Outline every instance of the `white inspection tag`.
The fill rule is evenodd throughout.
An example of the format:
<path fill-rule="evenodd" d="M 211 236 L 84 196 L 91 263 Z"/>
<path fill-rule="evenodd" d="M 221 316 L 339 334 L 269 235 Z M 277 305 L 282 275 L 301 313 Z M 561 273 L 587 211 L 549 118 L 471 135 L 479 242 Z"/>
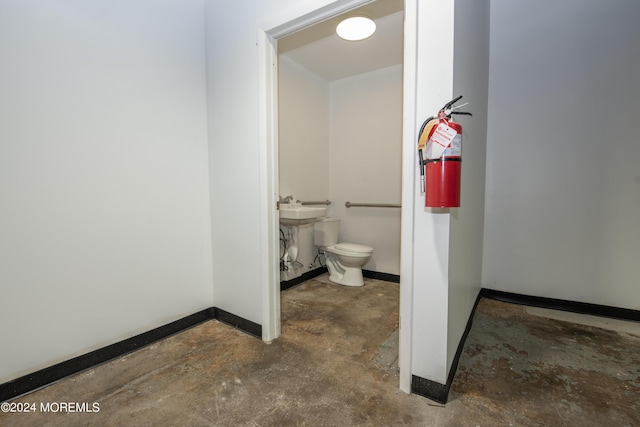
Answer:
<path fill-rule="evenodd" d="M 450 127 L 445 122 L 441 122 L 434 131 L 426 146 L 426 157 L 430 159 L 435 159 L 440 158 L 445 149 L 449 146 L 457 134 L 456 130 Z"/>

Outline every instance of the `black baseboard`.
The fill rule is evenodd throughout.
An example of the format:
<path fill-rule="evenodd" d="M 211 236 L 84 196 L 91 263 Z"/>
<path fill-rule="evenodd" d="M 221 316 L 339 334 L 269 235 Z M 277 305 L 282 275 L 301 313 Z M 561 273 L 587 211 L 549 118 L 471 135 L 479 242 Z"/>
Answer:
<path fill-rule="evenodd" d="M 411 393 L 419 395 L 442 404 L 447 402 L 450 385 L 444 385 L 412 374 L 411 387 Z"/>
<path fill-rule="evenodd" d="M 132 352 L 209 320 L 215 319 L 242 330 L 250 335 L 261 338 L 262 334 L 262 326 L 217 308 L 213 307 L 196 313 L 146 332 L 124 340 L 37 371 L 13 380 L 0 384 L 0 402 L 15 398 L 43 387 L 70 376 L 81 372 Z"/>
<path fill-rule="evenodd" d="M 307 272 L 296 278 L 286 281 L 280 281 L 280 290 L 284 291 L 300 284 L 308 280 L 316 277 L 327 272 L 328 271 L 326 267 L 321 267 Z M 362 269 L 363 277 L 396 283 L 400 283 L 400 276 L 392 274 Z"/>
<path fill-rule="evenodd" d="M 640 310 L 636 310 L 588 303 L 558 299 L 525 295 L 483 288 L 480 293 L 480 297 L 516 304 L 578 313 L 606 317 L 623 320 L 640 321 Z"/>
<path fill-rule="evenodd" d="M 362 269 L 363 277 L 368 278 L 375 279 L 390 282 L 396 283 L 400 283 L 400 276 L 398 275 L 367 270 Z"/>
<path fill-rule="evenodd" d="M 412 374 L 411 392 L 428 398 L 442 404 L 446 404 L 451 386 L 454 380 L 457 369 L 462 352 L 473 323 L 473 319 L 479 302 L 482 296 L 482 292 L 480 292 L 477 297 L 467 322 L 466 326 L 459 343 L 448 374 L 447 383 L 443 384 L 416 376 Z"/>
<path fill-rule="evenodd" d="M 91 368 L 119 357 L 197 325 L 208 320 L 216 319 L 260 339 L 262 335 L 262 326 L 218 308 L 212 307 L 133 337 L 57 364 L 2 384 L 0 384 L 0 402 L 12 399 L 40 388 L 69 376 Z M 608 306 L 549 298 L 530 296 L 482 288 L 470 315 L 447 378 L 447 385 L 412 375 L 411 392 L 428 398 L 440 403 L 446 403 L 464 345 L 472 325 L 477 305 L 480 299 L 484 298 L 524 305 L 607 317 L 625 320 L 640 321 L 640 311 Z M 362 271 L 365 277 L 399 283 L 399 276 L 383 273 Z M 321 268 L 305 273 L 312 275 L 303 279 L 289 287 L 324 273 L 327 269 Z"/>
<path fill-rule="evenodd" d="M 327 267 L 322 267 L 312 270 L 308 271 L 304 273 L 300 276 L 296 278 L 286 281 L 280 281 L 280 290 L 283 291 L 289 289 L 302 283 L 310 279 L 314 278 L 323 274 L 327 272 Z"/>
<path fill-rule="evenodd" d="M 212 312 L 212 318 L 241 330 L 246 333 L 260 339 L 262 338 L 262 327 L 261 325 L 240 317 L 216 307 L 210 309 Z"/>

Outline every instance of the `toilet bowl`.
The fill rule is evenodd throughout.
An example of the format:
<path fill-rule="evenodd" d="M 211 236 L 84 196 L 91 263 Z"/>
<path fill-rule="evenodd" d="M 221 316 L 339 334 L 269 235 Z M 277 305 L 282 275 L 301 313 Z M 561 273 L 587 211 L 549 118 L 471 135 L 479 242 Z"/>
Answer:
<path fill-rule="evenodd" d="M 326 265 L 329 271 L 329 280 L 335 283 L 348 286 L 363 286 L 364 282 L 362 272 L 362 267 L 371 259 L 374 249 L 368 246 L 351 243 L 338 243 L 338 239 L 340 222 L 339 218 L 323 217 L 318 219 L 314 225 L 314 243 L 319 248 L 319 252 L 324 254 Z"/>

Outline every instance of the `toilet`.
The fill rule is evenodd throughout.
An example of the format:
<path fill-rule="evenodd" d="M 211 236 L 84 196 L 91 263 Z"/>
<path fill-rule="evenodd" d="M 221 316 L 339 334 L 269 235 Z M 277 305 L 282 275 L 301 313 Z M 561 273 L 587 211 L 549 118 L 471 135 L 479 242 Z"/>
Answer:
<path fill-rule="evenodd" d="M 340 219 L 333 217 L 322 217 L 317 219 L 314 225 L 314 243 L 325 256 L 325 260 L 329 273 L 329 280 L 335 283 L 348 286 L 363 286 L 364 282 L 362 272 L 362 267 L 371 259 L 374 249 L 368 246 L 351 243 L 338 243 L 338 239 L 340 224 Z"/>

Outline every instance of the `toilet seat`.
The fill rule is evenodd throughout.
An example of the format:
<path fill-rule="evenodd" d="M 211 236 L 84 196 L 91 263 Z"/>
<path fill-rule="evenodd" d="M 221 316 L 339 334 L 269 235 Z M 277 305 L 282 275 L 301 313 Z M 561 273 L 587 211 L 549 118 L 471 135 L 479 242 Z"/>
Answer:
<path fill-rule="evenodd" d="M 362 257 L 371 255 L 373 252 L 373 248 L 363 245 L 351 243 L 340 243 L 327 247 L 325 250 L 338 255 L 351 256 L 362 256 Z"/>

